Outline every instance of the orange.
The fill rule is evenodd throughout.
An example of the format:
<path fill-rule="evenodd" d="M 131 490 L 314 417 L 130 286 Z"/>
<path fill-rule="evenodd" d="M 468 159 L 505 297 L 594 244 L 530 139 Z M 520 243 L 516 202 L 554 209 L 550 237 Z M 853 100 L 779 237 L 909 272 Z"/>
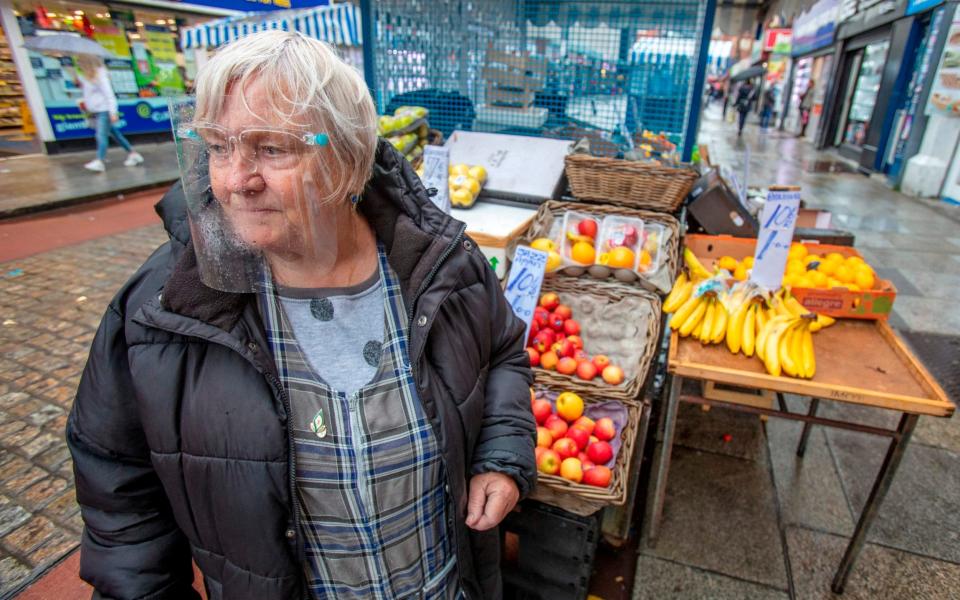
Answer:
<path fill-rule="evenodd" d="M 652 263 L 652 258 L 650 253 L 645 250 L 641 250 L 640 258 L 639 261 L 638 270 L 642 271 L 646 271 L 650 267 Z"/>
<path fill-rule="evenodd" d="M 612 249 L 606 255 L 606 260 L 605 264 L 613 268 L 619 268 L 634 269 L 636 254 L 628 247 L 619 246 Z"/>
<path fill-rule="evenodd" d="M 587 265 L 593 264 L 596 256 L 595 248 L 590 244 L 586 242 L 578 242 L 573 245 L 570 254 L 572 260 L 578 263 Z"/>

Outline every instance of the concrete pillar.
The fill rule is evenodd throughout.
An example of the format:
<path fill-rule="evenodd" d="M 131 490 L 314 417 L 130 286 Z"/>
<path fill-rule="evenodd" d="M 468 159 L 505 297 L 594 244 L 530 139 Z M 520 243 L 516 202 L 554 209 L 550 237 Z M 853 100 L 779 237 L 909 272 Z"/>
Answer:
<path fill-rule="evenodd" d="M 3 27 L 9 49 L 19 74 L 24 96 L 31 113 L 38 135 L 43 142 L 51 142 L 55 140 L 53 129 L 50 123 L 44 103 L 41 91 L 35 77 L 27 51 L 23 46 L 24 40 L 12 6 L 12 0 L 0 0 L 0 23 Z"/>
<path fill-rule="evenodd" d="M 960 137 L 960 119 L 933 114 L 927 122 L 920 150 L 917 154 L 908 160 L 901 185 L 901 191 L 909 195 L 923 197 L 939 197 Z"/>

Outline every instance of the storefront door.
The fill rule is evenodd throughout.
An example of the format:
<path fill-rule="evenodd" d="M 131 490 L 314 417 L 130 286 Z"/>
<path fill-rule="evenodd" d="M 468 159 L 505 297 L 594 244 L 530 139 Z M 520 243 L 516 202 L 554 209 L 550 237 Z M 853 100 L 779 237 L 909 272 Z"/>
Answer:
<path fill-rule="evenodd" d="M 847 81 L 850 94 L 846 97 L 841 125 L 837 131 L 838 143 L 859 151 L 864 144 L 878 95 L 889 45 L 888 39 L 868 45 L 858 52 L 857 68 L 851 69 L 851 74 L 856 74 Z"/>

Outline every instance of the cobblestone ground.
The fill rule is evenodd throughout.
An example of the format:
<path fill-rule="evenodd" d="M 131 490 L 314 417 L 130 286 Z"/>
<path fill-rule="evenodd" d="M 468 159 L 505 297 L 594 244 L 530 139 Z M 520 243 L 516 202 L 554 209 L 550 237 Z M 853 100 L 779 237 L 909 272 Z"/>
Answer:
<path fill-rule="evenodd" d="M 94 334 L 105 307 L 116 291 L 166 236 L 160 226 L 151 226 L 18 260 L 0 264 L 0 452 L 0 597 L 5 597 L 77 547 L 82 525 L 74 492 L 72 466 L 64 436 L 66 420 Z"/>

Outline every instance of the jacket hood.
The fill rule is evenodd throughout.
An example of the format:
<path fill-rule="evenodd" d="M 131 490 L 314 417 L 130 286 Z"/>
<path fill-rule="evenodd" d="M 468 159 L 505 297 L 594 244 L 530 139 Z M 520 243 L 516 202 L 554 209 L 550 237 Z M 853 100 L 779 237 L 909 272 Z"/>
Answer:
<path fill-rule="evenodd" d="M 430 199 L 430 195 L 406 159 L 384 140 L 379 139 L 373 171 L 359 203 L 359 209 L 385 247 L 388 260 L 400 279 L 402 296 L 410 307 L 419 287 L 445 250 L 466 227 L 436 207 Z M 171 239 L 184 247 L 181 252 L 175 252 L 177 263 L 164 288 L 162 303 L 165 309 L 199 319 L 229 330 L 239 317 L 240 310 L 250 294 L 232 294 L 212 289 L 201 283 L 195 253 L 191 241 L 186 201 L 181 184 L 178 180 L 154 207 Z"/>

